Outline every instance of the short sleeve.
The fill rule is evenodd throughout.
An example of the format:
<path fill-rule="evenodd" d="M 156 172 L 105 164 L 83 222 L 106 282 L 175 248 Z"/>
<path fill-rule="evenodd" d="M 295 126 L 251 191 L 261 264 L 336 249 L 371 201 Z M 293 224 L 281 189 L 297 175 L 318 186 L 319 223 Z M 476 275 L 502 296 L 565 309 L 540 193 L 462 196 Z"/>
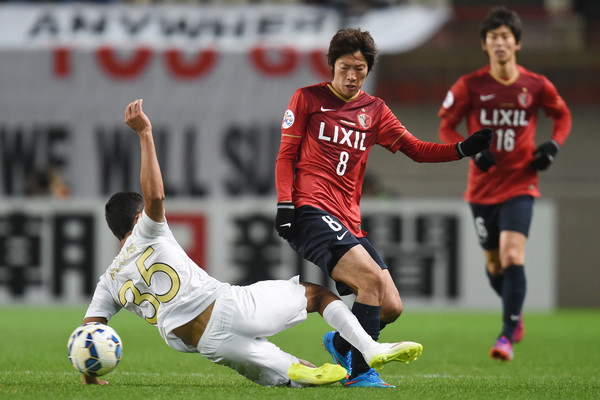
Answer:
<path fill-rule="evenodd" d="M 106 276 L 102 276 L 96 287 L 92 300 L 89 305 L 84 318 L 93 317 L 102 317 L 107 319 L 107 321 L 121 309 L 121 305 L 115 302 L 105 281 Z"/>
<path fill-rule="evenodd" d="M 144 209 L 141 216 L 138 220 L 134 228 L 134 232 L 136 231 L 141 237 L 148 238 L 152 238 L 160 236 L 163 232 L 167 225 L 166 218 L 164 222 L 158 222 L 154 221 L 146 214 Z"/>
<path fill-rule="evenodd" d="M 448 118 L 457 123 L 461 121 L 469 108 L 470 103 L 468 91 L 465 79 L 461 77 L 450 89 L 447 93 L 442 105 L 437 115 L 441 118 Z"/>

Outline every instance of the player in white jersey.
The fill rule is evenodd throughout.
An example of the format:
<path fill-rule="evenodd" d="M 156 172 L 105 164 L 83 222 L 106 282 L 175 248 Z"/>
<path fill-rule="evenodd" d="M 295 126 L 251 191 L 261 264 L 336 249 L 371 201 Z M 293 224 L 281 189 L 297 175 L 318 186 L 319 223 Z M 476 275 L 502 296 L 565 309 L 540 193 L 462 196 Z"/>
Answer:
<path fill-rule="evenodd" d="M 164 211 L 164 187 L 154 145 L 151 123 L 142 110 L 142 100 L 136 100 L 126 107 L 125 122 L 138 133 L 141 147 L 141 184 L 143 196 L 133 192 L 121 192 L 113 195 L 106 205 L 106 219 L 110 229 L 121 242 L 121 251 L 101 277 L 83 321 L 107 323 L 115 313 L 124 308 L 138 315 L 157 328 L 165 341 L 173 349 L 184 352 L 198 352 L 215 363 L 229 366 L 252 381 L 265 386 L 296 386 L 319 385 L 336 382 L 346 377 L 347 371 L 339 365 L 325 364 L 318 368 L 310 363 L 285 352 L 270 342 L 266 338 L 305 320 L 308 312 L 319 312 L 329 324 L 362 353 L 372 367 L 379 367 L 389 361 L 411 362 L 421 354 L 422 346 L 416 342 L 377 343 L 364 330 L 346 305 L 334 294 L 325 287 L 299 281 L 298 276 L 289 280 L 263 281 L 247 286 L 233 286 L 219 281 L 209 275 L 189 258 L 175 239 L 167 224 Z M 83 375 L 84 384 L 107 384 L 107 381 Z"/>

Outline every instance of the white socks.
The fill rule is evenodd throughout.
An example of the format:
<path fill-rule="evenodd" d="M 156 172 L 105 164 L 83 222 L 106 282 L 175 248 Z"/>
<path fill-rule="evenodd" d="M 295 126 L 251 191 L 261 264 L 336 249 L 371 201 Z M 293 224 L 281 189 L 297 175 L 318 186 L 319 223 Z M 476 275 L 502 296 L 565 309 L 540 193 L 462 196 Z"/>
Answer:
<path fill-rule="evenodd" d="M 363 328 L 356 317 L 342 300 L 335 300 L 326 306 L 323 313 L 323 317 L 328 324 L 340 333 L 341 336 L 362 353 L 371 348 L 377 346 L 377 342 L 372 339 L 371 337 Z"/>

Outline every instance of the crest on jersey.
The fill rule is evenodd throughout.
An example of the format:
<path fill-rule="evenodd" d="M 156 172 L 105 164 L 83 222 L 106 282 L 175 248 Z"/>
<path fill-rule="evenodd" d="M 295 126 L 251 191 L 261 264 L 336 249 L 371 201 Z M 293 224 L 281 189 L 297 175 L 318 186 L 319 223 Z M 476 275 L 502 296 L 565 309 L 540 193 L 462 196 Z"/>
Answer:
<path fill-rule="evenodd" d="M 372 122 L 372 119 L 370 115 L 365 113 L 362 113 L 358 115 L 358 121 L 361 126 L 363 129 L 367 129 L 371 126 Z"/>
<path fill-rule="evenodd" d="M 524 88 L 522 93 L 521 93 L 517 96 L 518 98 L 518 102 L 521 106 L 521 107 L 525 108 L 529 107 L 532 103 L 533 99 L 532 95 Z"/>
<path fill-rule="evenodd" d="M 293 125 L 294 121 L 294 113 L 289 109 L 287 109 L 284 114 L 284 116 L 282 122 L 282 127 L 283 129 L 287 129 L 291 127 Z"/>

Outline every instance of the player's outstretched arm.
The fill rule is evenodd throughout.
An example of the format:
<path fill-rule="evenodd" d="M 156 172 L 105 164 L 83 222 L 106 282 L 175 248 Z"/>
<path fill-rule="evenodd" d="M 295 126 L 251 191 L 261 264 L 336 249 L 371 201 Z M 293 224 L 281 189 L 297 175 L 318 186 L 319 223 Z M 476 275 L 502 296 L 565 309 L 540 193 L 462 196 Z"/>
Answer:
<path fill-rule="evenodd" d="M 152 132 L 152 127 L 149 119 L 144 113 L 142 109 L 142 99 L 138 99 L 128 105 L 125 111 L 125 120 L 126 124 L 137 132 L 140 140 L 141 154 L 141 163 L 140 178 L 142 190 L 142 194 L 144 198 L 144 208 L 147 215 L 153 220 L 157 222 L 164 222 L 164 186 L 154 144 Z"/>

